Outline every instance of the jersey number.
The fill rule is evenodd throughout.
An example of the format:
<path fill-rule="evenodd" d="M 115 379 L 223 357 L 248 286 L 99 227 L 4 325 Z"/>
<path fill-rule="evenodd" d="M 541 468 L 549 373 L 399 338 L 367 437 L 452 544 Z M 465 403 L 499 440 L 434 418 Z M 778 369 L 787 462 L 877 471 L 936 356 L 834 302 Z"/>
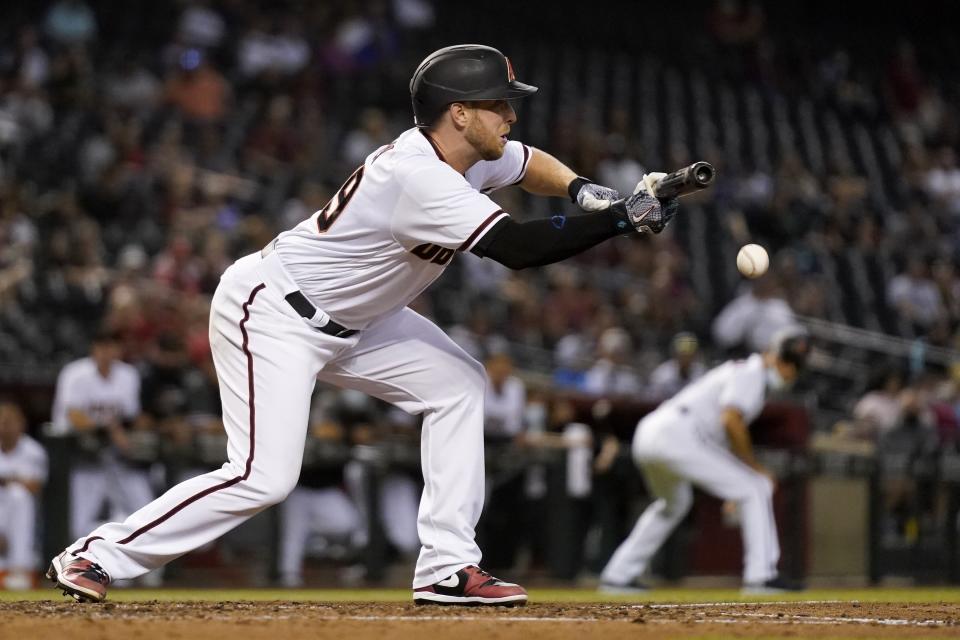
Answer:
<path fill-rule="evenodd" d="M 426 243 L 418 246 L 411 250 L 413 255 L 436 264 L 443 265 L 449 262 L 455 251 L 451 249 L 442 247 L 434 244 Z"/>
<path fill-rule="evenodd" d="M 317 218 L 317 224 L 319 233 L 324 233 L 331 227 L 338 218 L 356 191 L 362 178 L 364 167 L 362 164 L 345 182 L 324 207 L 320 211 Z"/>

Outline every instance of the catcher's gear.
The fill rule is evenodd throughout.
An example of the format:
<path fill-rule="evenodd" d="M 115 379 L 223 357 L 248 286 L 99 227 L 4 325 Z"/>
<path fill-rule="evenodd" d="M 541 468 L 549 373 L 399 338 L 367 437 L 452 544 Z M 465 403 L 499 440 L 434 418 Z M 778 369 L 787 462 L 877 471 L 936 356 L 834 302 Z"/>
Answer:
<path fill-rule="evenodd" d="M 678 208 L 678 202 L 676 198 L 663 201 L 649 194 L 643 189 L 630 196 L 613 202 L 610 206 L 610 211 L 615 217 L 615 222 L 617 229 L 625 233 L 632 229 L 641 233 L 660 233 L 667 225 L 675 214 Z"/>
<path fill-rule="evenodd" d="M 467 44 L 447 47 L 436 51 L 425 58 L 414 73 L 409 84 L 413 107 L 415 126 L 420 127 L 429 127 L 446 106 L 452 103 L 479 100 L 493 100 L 521 98 L 536 93 L 537 87 L 517 81 L 510 60 L 495 48 L 481 45 Z"/>
<path fill-rule="evenodd" d="M 568 193 L 572 201 L 585 211 L 601 211 L 609 208 L 610 204 L 621 197 L 617 190 L 594 183 L 584 177 L 576 177 L 568 186 Z"/>

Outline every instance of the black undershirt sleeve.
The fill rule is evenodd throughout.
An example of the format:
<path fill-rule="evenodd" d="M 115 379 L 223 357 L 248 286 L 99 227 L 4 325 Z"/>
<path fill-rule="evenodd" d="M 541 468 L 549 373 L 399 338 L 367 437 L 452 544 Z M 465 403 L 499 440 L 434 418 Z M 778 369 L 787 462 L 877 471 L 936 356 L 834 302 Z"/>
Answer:
<path fill-rule="evenodd" d="M 523 222 L 517 222 L 508 217 L 501 218 L 470 250 L 478 256 L 490 258 L 512 269 L 521 269 L 555 263 L 580 253 L 610 238 L 625 233 L 616 227 L 616 218 L 607 211 L 566 217 L 558 216 L 547 219 L 539 219 Z"/>

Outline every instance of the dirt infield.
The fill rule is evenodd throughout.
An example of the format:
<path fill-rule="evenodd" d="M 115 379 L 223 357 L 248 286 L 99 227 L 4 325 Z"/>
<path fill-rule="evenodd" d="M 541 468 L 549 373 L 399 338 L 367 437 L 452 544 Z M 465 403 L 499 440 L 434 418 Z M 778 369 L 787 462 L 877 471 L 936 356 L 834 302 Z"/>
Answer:
<path fill-rule="evenodd" d="M 160 639 L 233 640 L 246 639 L 285 640 L 349 638 L 353 640 L 419 639 L 434 637 L 462 637 L 481 633 L 490 638 L 535 640 L 540 638 L 581 639 L 588 633 L 594 637 L 639 639 L 675 637 L 817 637 L 821 638 L 960 637 L 960 605 L 943 603 L 935 604 L 820 602 L 601 604 L 561 604 L 539 603 L 520 608 L 419 607 L 400 603 L 335 603 L 279 601 L 257 602 L 125 602 L 83 606 L 70 602 L 24 601 L 0 603 L 0 640 L 18 640 L 64 636 L 103 640 L 147 640 Z"/>

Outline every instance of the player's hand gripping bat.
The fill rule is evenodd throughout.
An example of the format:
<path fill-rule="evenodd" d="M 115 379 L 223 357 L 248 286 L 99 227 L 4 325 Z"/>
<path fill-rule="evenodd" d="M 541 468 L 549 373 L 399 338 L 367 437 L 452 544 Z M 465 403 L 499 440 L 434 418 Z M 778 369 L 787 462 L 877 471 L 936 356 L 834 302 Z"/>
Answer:
<path fill-rule="evenodd" d="M 710 185 L 715 178 L 715 170 L 709 163 L 701 161 L 669 174 L 656 173 L 645 175 L 632 196 L 613 202 L 610 206 L 612 213 L 621 216 L 618 227 L 627 229 L 631 224 L 636 231 L 643 233 L 660 233 L 667 225 L 676 213 L 678 206 L 677 198 L 700 190 Z"/>

